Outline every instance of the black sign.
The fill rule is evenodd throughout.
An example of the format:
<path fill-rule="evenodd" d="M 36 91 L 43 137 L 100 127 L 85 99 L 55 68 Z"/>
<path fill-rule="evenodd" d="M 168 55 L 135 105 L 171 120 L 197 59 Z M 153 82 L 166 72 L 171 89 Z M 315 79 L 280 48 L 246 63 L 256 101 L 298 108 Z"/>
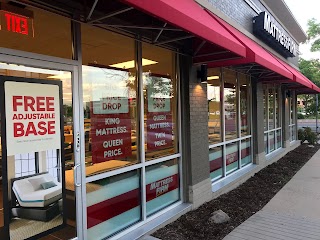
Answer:
<path fill-rule="evenodd" d="M 253 33 L 258 37 L 285 57 L 293 57 L 297 56 L 297 45 L 295 41 L 285 32 L 281 26 L 272 16 L 265 12 L 261 12 L 258 16 L 254 17 L 253 22 Z"/>

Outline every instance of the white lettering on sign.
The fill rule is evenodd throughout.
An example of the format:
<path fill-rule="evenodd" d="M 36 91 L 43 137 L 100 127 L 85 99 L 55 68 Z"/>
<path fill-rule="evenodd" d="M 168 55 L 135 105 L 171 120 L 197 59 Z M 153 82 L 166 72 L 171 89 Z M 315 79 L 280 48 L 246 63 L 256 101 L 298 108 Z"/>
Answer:
<path fill-rule="evenodd" d="M 120 124 L 120 119 L 118 118 L 106 118 L 105 120 L 105 124 L 108 125 Z"/>
<path fill-rule="evenodd" d="M 149 128 L 152 129 L 165 128 L 170 127 L 170 126 L 169 122 L 164 122 L 162 123 L 154 123 L 149 125 Z"/>
<path fill-rule="evenodd" d="M 127 131 L 127 130 L 126 126 L 122 126 L 124 127 L 116 127 L 110 128 L 96 129 L 96 136 L 102 136 L 114 134 L 126 133 Z"/>
<path fill-rule="evenodd" d="M 160 141 L 155 141 L 154 143 L 155 147 L 165 146 L 166 145 L 166 141 L 164 140 L 158 140 Z"/>
<path fill-rule="evenodd" d="M 268 13 L 264 12 L 264 30 L 268 33 L 274 38 L 285 48 L 292 53 L 295 57 L 297 54 L 297 46 L 292 39 L 283 32 L 277 25 L 277 24 L 271 17 Z"/>
<path fill-rule="evenodd" d="M 115 157 L 123 154 L 121 148 L 117 148 L 119 149 L 116 149 L 104 151 L 104 158 L 106 158 Z"/>
<path fill-rule="evenodd" d="M 128 97 L 106 97 L 104 98 L 103 98 L 99 101 L 94 101 L 93 104 L 93 114 L 113 114 L 128 113 L 129 111 L 129 101 Z"/>
<path fill-rule="evenodd" d="M 151 183 L 150 186 L 150 190 L 156 190 L 156 195 L 157 197 L 169 191 L 169 184 L 173 182 L 173 176 L 169 177 L 159 181 Z"/>

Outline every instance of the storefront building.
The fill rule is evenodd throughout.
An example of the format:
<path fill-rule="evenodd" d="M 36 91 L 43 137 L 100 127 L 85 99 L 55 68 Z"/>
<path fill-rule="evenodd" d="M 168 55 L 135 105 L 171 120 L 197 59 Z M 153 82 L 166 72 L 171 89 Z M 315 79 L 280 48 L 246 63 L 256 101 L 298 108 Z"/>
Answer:
<path fill-rule="evenodd" d="M 0 238 L 13 240 L 34 239 L 62 236 L 66 239 L 136 239 L 171 221 L 190 210 L 237 186 L 258 171 L 298 146 L 296 121 L 297 95 L 303 93 L 318 93 L 320 90 L 297 70 L 298 46 L 306 37 L 283 1 L 261 0 L 214 1 L 210 0 L 171 0 L 58 1 L 0 1 L 0 81 L 1 169 Z"/>

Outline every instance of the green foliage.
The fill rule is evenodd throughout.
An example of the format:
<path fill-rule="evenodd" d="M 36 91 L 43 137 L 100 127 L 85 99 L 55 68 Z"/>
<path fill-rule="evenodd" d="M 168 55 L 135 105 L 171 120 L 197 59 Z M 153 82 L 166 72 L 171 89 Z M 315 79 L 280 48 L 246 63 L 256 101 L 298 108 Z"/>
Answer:
<path fill-rule="evenodd" d="M 305 134 L 304 129 L 298 129 L 298 139 L 302 141 L 300 142 L 303 143 L 306 139 L 305 138 Z"/>
<path fill-rule="evenodd" d="M 297 113 L 297 118 L 300 119 L 305 119 L 305 116 L 303 114 L 299 113 Z"/>
<path fill-rule="evenodd" d="M 302 74 L 304 75 L 317 85 L 319 88 L 320 86 L 320 63 L 319 59 L 316 59 L 306 60 L 302 58 L 300 58 L 299 61 L 299 68 Z"/>
<path fill-rule="evenodd" d="M 309 144 L 313 145 L 317 144 L 318 138 L 315 132 L 314 133 L 310 127 L 307 127 L 303 129 L 299 129 L 298 132 L 298 139 L 301 140 L 302 144 L 305 140 L 307 140 Z"/>
<path fill-rule="evenodd" d="M 320 50 L 320 23 L 315 20 L 317 19 L 313 18 L 309 20 L 308 21 L 308 31 L 307 29 L 308 41 L 312 42 L 311 43 L 311 51 L 315 52 Z"/>

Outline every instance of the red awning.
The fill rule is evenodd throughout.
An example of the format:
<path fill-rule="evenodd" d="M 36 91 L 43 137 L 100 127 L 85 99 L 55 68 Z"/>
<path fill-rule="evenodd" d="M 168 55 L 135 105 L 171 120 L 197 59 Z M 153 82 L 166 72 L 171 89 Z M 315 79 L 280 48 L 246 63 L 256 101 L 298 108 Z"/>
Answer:
<path fill-rule="evenodd" d="M 293 73 L 294 78 L 292 79 L 297 83 L 298 83 L 303 86 L 297 87 L 295 88 L 297 92 L 302 93 L 318 93 L 320 92 L 320 88 L 318 87 L 310 80 L 299 71 L 293 67 L 283 61 L 279 59 L 278 60 L 279 62 L 286 67 L 289 71 Z"/>
<path fill-rule="evenodd" d="M 234 37 L 217 21 L 211 17 L 207 11 L 202 8 L 193 0 L 121 0 L 124 2 L 135 7 L 136 8 L 161 19 L 174 25 L 203 39 L 230 51 L 242 57 L 246 57 L 246 48 Z"/>
<path fill-rule="evenodd" d="M 256 63 L 279 74 L 288 79 L 293 80 L 293 74 L 281 64 L 277 60 L 274 56 L 255 42 L 233 27 L 218 17 L 208 11 L 211 16 L 218 21 L 235 37 L 244 45 L 246 46 L 247 54 L 246 58 L 242 59 L 234 60 L 229 60 L 221 62 L 214 63 L 208 64 L 209 67 L 226 66 L 237 65 L 241 64 Z"/>

